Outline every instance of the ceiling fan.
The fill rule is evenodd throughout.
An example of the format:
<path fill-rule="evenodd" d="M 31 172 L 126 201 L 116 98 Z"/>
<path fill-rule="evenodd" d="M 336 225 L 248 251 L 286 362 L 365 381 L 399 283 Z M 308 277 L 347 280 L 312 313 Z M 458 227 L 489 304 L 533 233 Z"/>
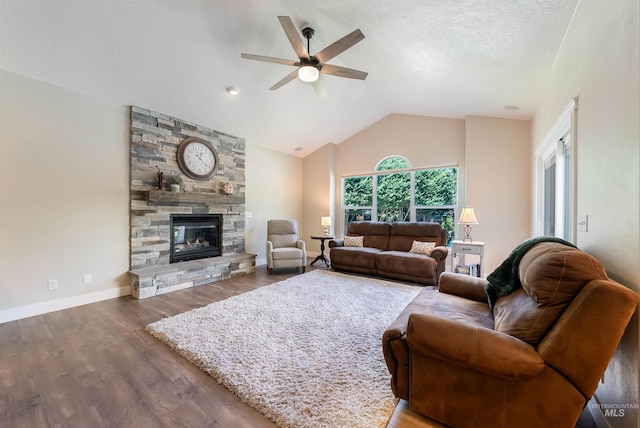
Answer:
<path fill-rule="evenodd" d="M 310 55 L 309 42 L 315 32 L 313 28 L 306 26 L 301 30 L 302 34 L 307 40 L 307 47 L 305 48 L 304 43 L 290 17 L 286 16 L 279 16 L 278 18 L 298 58 L 298 61 L 251 54 L 242 53 L 241 58 L 287 65 L 298 68 L 272 86 L 269 90 L 276 90 L 297 77 L 304 82 L 312 83 L 314 89 L 318 95 L 325 95 L 323 87 L 319 79 L 319 74 L 323 74 L 354 79 L 365 80 L 368 73 L 361 71 L 329 64 L 327 62 L 365 38 L 362 32 L 358 28 L 354 31 L 321 50 L 314 55 Z"/>

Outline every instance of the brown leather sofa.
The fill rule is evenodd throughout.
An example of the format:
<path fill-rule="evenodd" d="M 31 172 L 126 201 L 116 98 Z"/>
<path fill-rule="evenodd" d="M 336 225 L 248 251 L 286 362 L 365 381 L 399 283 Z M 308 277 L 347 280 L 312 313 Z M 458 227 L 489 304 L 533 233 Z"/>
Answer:
<path fill-rule="evenodd" d="M 439 289 L 424 288 L 383 334 L 383 352 L 392 377 L 391 387 L 397 397 L 407 400 L 411 409 L 452 427 L 574 427 L 579 415 L 594 392 L 621 338 L 638 302 L 637 293 L 609 279 L 601 265 L 590 255 L 559 243 L 545 242 L 531 246 L 515 268 L 522 286 L 497 300 L 490 310 L 485 289 L 488 280 L 447 272 L 441 276 Z"/>
<path fill-rule="evenodd" d="M 344 246 L 344 239 L 336 239 L 329 241 L 331 268 L 338 270 L 380 276 L 419 283 L 426 285 L 436 285 L 441 273 L 445 270 L 445 266 L 448 250 L 446 246 L 447 240 L 447 231 L 437 223 L 417 222 L 349 222 L 347 236 L 354 237 L 363 236 L 363 247 Z M 434 242 L 435 246 L 430 256 L 410 252 L 413 241 Z"/>

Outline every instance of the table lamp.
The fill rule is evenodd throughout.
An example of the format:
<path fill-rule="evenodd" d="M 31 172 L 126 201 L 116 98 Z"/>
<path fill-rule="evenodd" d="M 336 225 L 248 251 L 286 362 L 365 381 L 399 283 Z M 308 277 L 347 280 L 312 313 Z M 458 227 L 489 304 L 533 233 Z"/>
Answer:
<path fill-rule="evenodd" d="M 474 208 L 466 207 L 462 211 L 461 216 L 457 224 L 464 224 L 464 228 L 465 234 L 464 242 L 472 242 L 471 233 L 472 228 L 470 224 L 478 224 L 478 222 L 474 212 Z"/>
<path fill-rule="evenodd" d="M 322 217 L 321 224 L 324 228 L 324 233 L 325 235 L 329 235 L 329 229 L 331 225 L 331 217 L 327 217 L 329 216 L 325 217 Z"/>

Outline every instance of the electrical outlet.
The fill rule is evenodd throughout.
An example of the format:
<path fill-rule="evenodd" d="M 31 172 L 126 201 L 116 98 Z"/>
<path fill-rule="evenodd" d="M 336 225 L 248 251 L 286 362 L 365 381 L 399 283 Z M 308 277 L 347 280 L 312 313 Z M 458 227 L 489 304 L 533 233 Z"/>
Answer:
<path fill-rule="evenodd" d="M 90 284 L 92 281 L 92 276 L 89 272 L 88 274 L 84 274 L 83 279 L 84 284 Z"/>
<path fill-rule="evenodd" d="M 58 288 L 58 283 L 56 279 L 50 279 L 52 280 L 48 280 L 48 288 L 49 290 L 53 290 Z"/>

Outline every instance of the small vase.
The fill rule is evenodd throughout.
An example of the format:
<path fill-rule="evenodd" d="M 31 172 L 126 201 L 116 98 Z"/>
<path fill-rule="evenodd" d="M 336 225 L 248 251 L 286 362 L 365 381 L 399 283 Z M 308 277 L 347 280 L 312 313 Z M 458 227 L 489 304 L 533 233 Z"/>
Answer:
<path fill-rule="evenodd" d="M 180 192 L 180 185 L 178 184 L 170 184 L 169 187 L 171 192 Z"/>

